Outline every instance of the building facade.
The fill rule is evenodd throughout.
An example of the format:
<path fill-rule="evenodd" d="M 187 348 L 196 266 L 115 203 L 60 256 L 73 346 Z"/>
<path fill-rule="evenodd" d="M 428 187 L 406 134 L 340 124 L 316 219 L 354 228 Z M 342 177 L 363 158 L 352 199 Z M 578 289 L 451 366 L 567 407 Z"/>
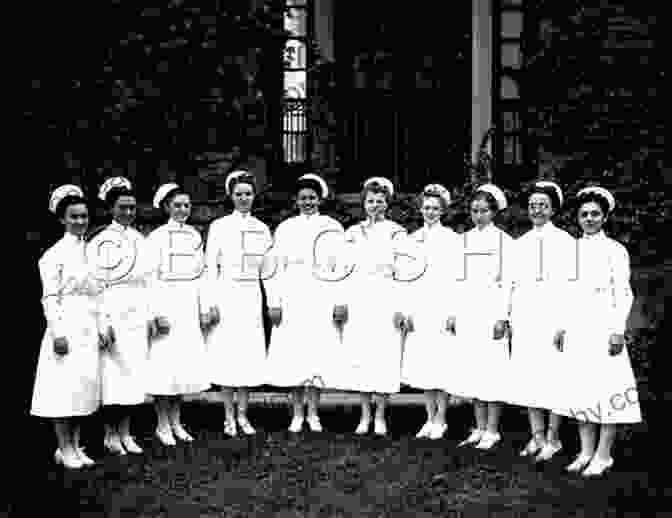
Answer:
<path fill-rule="evenodd" d="M 245 2 L 172 2 L 164 8 L 119 7 L 101 44 L 106 56 L 101 68 L 77 66 L 80 79 L 58 78 L 33 82 L 43 94 L 32 105 L 37 120 L 35 138 L 44 143 L 43 161 L 51 171 L 41 179 L 44 194 L 60 182 L 79 182 L 91 196 L 105 177 L 120 174 L 132 179 L 145 206 L 158 185 L 167 181 L 180 181 L 194 194 L 197 221 L 206 222 L 221 212 L 224 177 L 234 167 L 252 168 L 265 188 L 283 197 L 298 175 L 311 170 L 322 173 L 340 196 L 358 192 L 363 179 L 377 174 L 391 177 L 401 192 L 414 192 L 431 180 L 456 188 L 466 182 L 465 156 L 474 161 L 485 134 L 494 127 L 486 148 L 493 156 L 492 180 L 514 191 L 525 182 L 541 176 L 555 178 L 569 188 L 578 179 L 597 180 L 611 188 L 643 193 L 641 199 L 633 196 L 631 213 L 642 214 L 670 176 L 664 160 L 664 127 L 661 90 L 664 73 L 659 15 L 651 6 L 616 0 L 459 0 L 436 12 L 426 5 L 371 1 L 358 4 L 333 0 L 252 0 Z M 149 220 L 157 215 L 149 209 L 142 217 Z"/>

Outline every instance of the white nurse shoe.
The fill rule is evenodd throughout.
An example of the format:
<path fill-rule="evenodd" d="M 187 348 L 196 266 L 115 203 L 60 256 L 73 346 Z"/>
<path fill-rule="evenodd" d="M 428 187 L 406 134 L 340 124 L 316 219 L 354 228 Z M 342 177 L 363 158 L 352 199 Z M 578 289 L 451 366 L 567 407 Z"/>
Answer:
<path fill-rule="evenodd" d="M 501 434 L 485 431 L 482 436 L 478 444 L 476 444 L 475 448 L 481 450 L 489 450 L 501 441 Z"/>
<path fill-rule="evenodd" d="M 64 455 L 60 449 L 57 449 L 54 455 L 54 458 L 57 464 L 61 464 L 68 469 L 81 469 L 84 465 L 82 461 L 76 453 L 72 455 Z"/>
<path fill-rule="evenodd" d="M 141 454 L 143 451 L 141 447 L 136 443 L 134 439 L 131 435 L 126 435 L 128 436 L 122 437 L 121 441 L 123 445 L 127 452 L 135 454 Z"/>
<path fill-rule="evenodd" d="M 95 465 L 95 461 L 88 456 L 84 451 L 85 450 L 81 447 L 80 447 L 76 449 L 77 454 L 80 460 L 83 464 L 85 466 L 91 466 Z"/>
<path fill-rule="evenodd" d="M 358 426 L 355 431 L 355 434 L 360 435 L 364 435 L 368 433 L 370 428 L 371 422 L 371 420 L 363 420 L 365 419 L 361 420 Z"/>
<path fill-rule="evenodd" d="M 238 417 L 237 422 L 244 434 L 248 435 L 252 435 L 256 433 L 256 431 L 252 426 L 249 420 L 245 417 Z"/>
<path fill-rule="evenodd" d="M 301 432 L 303 425 L 304 421 L 304 417 L 294 416 L 292 420 L 288 429 L 289 431 L 293 433 L 297 433 Z"/>
<path fill-rule="evenodd" d="M 375 419 L 374 426 L 374 434 L 380 436 L 386 436 L 387 434 L 387 427 L 386 422 L 382 419 Z"/>
<path fill-rule="evenodd" d="M 584 470 L 585 467 L 590 463 L 592 459 L 592 455 L 588 455 L 581 453 L 583 454 L 579 454 L 573 462 L 565 468 L 567 472 L 576 473 Z"/>
<path fill-rule="evenodd" d="M 428 421 L 424 423 L 424 424 L 419 431 L 415 436 L 417 438 L 428 438 L 432 427 L 432 422 L 428 420 Z"/>
<path fill-rule="evenodd" d="M 591 461 L 587 468 L 583 471 L 582 476 L 587 478 L 592 477 L 598 477 L 602 476 L 605 472 L 613 467 L 614 461 L 611 457 L 605 460 L 599 459 L 596 455 Z"/>
<path fill-rule="evenodd" d="M 437 440 L 442 438 L 447 430 L 447 424 L 445 423 L 441 424 L 433 423 L 429 435 L 429 439 L 433 440 Z"/>
<path fill-rule="evenodd" d="M 464 440 L 459 443 L 458 446 L 459 447 L 467 445 L 473 445 L 477 444 L 481 441 L 482 437 L 485 432 L 484 430 L 476 429 L 472 429 L 469 436 Z"/>
<path fill-rule="evenodd" d="M 323 428 L 317 415 L 313 416 L 310 416 L 307 420 L 309 427 L 312 432 L 322 432 Z"/>

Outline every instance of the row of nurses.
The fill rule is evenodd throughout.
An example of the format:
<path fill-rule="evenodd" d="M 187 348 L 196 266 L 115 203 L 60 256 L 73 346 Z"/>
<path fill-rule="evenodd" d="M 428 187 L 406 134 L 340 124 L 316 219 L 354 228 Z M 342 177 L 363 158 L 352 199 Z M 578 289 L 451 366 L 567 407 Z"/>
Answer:
<path fill-rule="evenodd" d="M 493 339 L 508 334 L 510 358 L 499 356 L 503 349 L 485 335 L 467 333 L 461 337 L 477 362 L 463 364 L 471 378 L 480 382 L 464 392 L 474 398 L 477 427 L 462 444 L 474 444 L 487 450 L 502 438 L 496 430 L 500 406 L 492 401 L 503 401 L 528 408 L 532 438 L 520 454 L 546 461 L 563 448 L 558 434 L 563 415 L 579 420 L 581 452 L 566 470 L 596 477 L 613 465 L 611 454 L 617 423 L 635 423 L 641 421 L 636 384 L 630 360 L 624 346 L 625 325 L 632 303 L 628 252 L 624 247 L 604 234 L 602 227 L 615 206 L 614 196 L 605 189 L 595 186 L 583 189 L 577 194 L 576 212 L 583 234 L 578 241 L 553 225 L 551 219 L 564 202 L 562 192 L 556 183 L 543 181 L 535 184 L 528 202 L 528 213 L 534 228 L 514 242 L 500 236 L 499 250 L 512 250 L 497 261 L 499 273 L 488 297 L 475 286 L 493 275 L 470 276 L 465 285 L 468 291 L 463 298 L 464 317 L 458 317 L 459 323 L 480 320 L 483 334 L 494 322 Z M 492 186 L 483 186 L 490 194 L 482 199 L 501 210 L 506 205 L 503 193 Z M 470 204 L 476 228 L 465 235 L 480 231 L 478 192 Z M 596 448 L 597 424 L 601 424 L 599 443 Z M 454 387 L 461 391 L 460 378 L 456 375 Z M 482 311 L 468 305 L 470 300 L 478 304 Z M 490 305 L 498 309 L 490 313 L 486 309 Z M 617 408 L 613 405 L 616 397 L 620 402 Z M 486 410 L 482 400 L 489 401 Z M 508 298 L 508 311 L 503 311 Z M 544 413 L 549 412 L 547 425 Z M 481 371 L 485 376 L 474 376 Z"/>
<path fill-rule="evenodd" d="M 225 386 L 226 433 L 235 434 L 232 398 L 233 387 L 238 388 L 238 423 L 246 434 L 255 432 L 246 417 L 247 387 L 267 383 L 294 387 L 294 416 L 289 430 L 298 431 L 303 423 L 302 385 L 308 385 L 308 425 L 319 431 L 317 386 L 361 392 L 362 418 L 356 432 L 365 434 L 371 422 L 370 394 L 377 398 L 376 433 L 385 434 L 385 395 L 398 390 L 402 378 L 409 384 L 427 389 L 427 422 L 418 435 L 438 437 L 445 433 L 445 390 L 474 398 L 477 427 L 463 444 L 476 444 L 486 450 L 501 439 L 497 431 L 499 408 L 496 399 L 531 406 L 530 415 L 533 437 L 523 453 L 549 459 L 559 448 L 557 437 L 558 413 L 552 413 L 547 437 L 539 437 L 540 409 L 562 407 L 549 399 L 555 390 L 530 395 L 529 390 L 501 397 L 505 377 L 520 370 L 517 378 L 535 376 L 539 354 L 551 354 L 538 346 L 553 331 L 555 344 L 563 341 L 565 306 L 559 305 L 551 312 L 534 313 L 538 295 L 565 301 L 562 269 L 569 263 L 559 239 L 544 236 L 561 236 L 546 224 L 563 199 L 557 184 L 538 182 L 530 199 L 530 212 L 537 238 L 525 257 L 539 258 L 537 251 L 549 246 L 556 261 L 541 272 L 526 264 L 512 275 L 518 286 L 516 304 L 510 299 L 512 283 L 501 265 L 512 240 L 492 224 L 494 213 L 507 207 L 502 192 L 491 184 L 479 188 L 470 205 L 475 228 L 463 237 L 470 243 L 457 247 L 456 234 L 437 222 L 451 200 L 442 185 L 427 186 L 421 198 L 425 225 L 404 245 L 424 260 L 422 274 L 404 288 L 395 276 L 400 248 L 394 238 L 406 236 L 404 229 L 384 218 L 393 187 L 387 178 L 374 178 L 366 182 L 362 196 L 368 220 L 348 229 L 349 259 L 358 266 L 341 283 L 314 276 L 315 243 L 325 234 L 343 232 L 337 221 L 318 215 L 319 201 L 329 193 L 325 182 L 315 175 L 305 175 L 296 187 L 300 215 L 283 223 L 277 230 L 272 274 L 267 280 L 270 315 L 274 325 L 270 358 L 265 361 L 260 289 L 257 280 L 271 239 L 267 227 L 249 214 L 256 187 L 252 175 L 238 171 L 227 178 L 227 190 L 234 201 L 234 213 L 213 223 L 209 233 L 206 284 L 197 280 L 202 268 L 202 244 L 195 230 L 184 224 L 191 208 L 188 196 L 173 183 L 158 189 L 155 206 L 164 206 L 171 220 L 152 234 L 148 257 L 151 300 L 158 301 L 143 314 L 170 315 L 166 320 L 178 328 L 180 340 L 159 339 L 151 349 L 152 371 L 160 369 L 160 382 L 150 372 L 151 391 L 157 399 L 158 437 L 166 444 L 175 443 L 172 434 L 187 441 L 191 439 L 179 420 L 179 394 L 204 390 L 211 382 Z M 516 348 L 508 369 L 504 335 L 507 328 L 507 315 L 515 305 Z M 443 283 L 453 302 L 444 307 L 427 301 L 427 283 Z M 456 270 L 456 249 L 464 259 L 470 246 L 476 250 L 468 263 L 473 275 L 464 271 L 464 283 L 454 283 L 450 272 Z M 129 438 L 127 419 L 121 419 L 109 443 L 135 450 Z M 176 273 L 174 261 L 175 235 L 194 252 Z M 331 272 L 341 250 L 337 247 L 327 251 Z M 445 347 L 454 336 L 460 336 L 461 347 Z M 433 376 L 427 369 L 429 364 L 449 367 L 436 369 Z M 114 195 L 109 201 L 113 207 L 123 197 Z M 535 271 L 537 285 L 524 276 Z M 205 365 L 213 366 L 215 371 L 204 376 Z M 249 247 L 249 235 L 256 236 L 255 246 Z M 125 227 L 123 218 L 115 217 L 116 224 Z M 546 289 L 544 296 L 531 289 Z M 530 239 L 519 241 L 529 248 Z M 183 286 L 177 295 L 173 286 Z M 519 344 L 519 329 L 525 339 Z"/>

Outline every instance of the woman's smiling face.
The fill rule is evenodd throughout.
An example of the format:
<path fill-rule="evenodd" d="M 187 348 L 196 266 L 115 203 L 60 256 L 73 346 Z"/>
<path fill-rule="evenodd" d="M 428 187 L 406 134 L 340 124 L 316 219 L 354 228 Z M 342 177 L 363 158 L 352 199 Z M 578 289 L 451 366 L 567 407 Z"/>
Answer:
<path fill-rule="evenodd" d="M 89 221 L 89 215 L 87 206 L 83 203 L 75 203 L 66 207 L 63 217 L 61 220 L 65 227 L 65 231 L 70 234 L 74 235 L 78 237 L 83 237 L 88 227 Z"/>
<path fill-rule="evenodd" d="M 242 213 L 250 213 L 254 199 L 255 198 L 254 189 L 249 183 L 242 182 L 236 184 L 234 187 L 231 195 L 234 206 L 236 210 Z"/>
<path fill-rule="evenodd" d="M 364 207 L 367 216 L 373 220 L 382 219 L 388 206 L 385 194 L 383 193 L 375 193 L 370 191 L 365 194 Z"/>
<path fill-rule="evenodd" d="M 423 199 L 421 208 L 421 212 L 425 223 L 431 225 L 437 223 L 440 219 L 443 214 L 443 209 L 442 205 L 440 201 L 437 197 L 433 196 L 423 196 Z"/>
<path fill-rule="evenodd" d="M 319 208 L 320 199 L 318 195 L 314 189 L 308 188 L 303 188 L 299 190 L 297 197 L 297 205 L 301 214 L 310 215 L 315 214 Z"/>
<path fill-rule="evenodd" d="M 578 212 L 578 222 L 584 233 L 590 235 L 598 233 L 602 228 L 606 220 L 606 216 L 598 203 L 590 201 L 592 202 L 587 202 L 581 205 Z"/>
<path fill-rule="evenodd" d="M 535 227 L 540 227 L 547 223 L 550 220 L 554 213 L 551 200 L 548 195 L 541 193 L 534 193 L 529 197 L 528 210 L 529 217 Z"/>
<path fill-rule="evenodd" d="M 171 218 L 178 223 L 185 223 L 190 216 L 191 208 L 190 196 L 186 194 L 177 194 L 172 198 L 168 204 L 168 211 Z"/>

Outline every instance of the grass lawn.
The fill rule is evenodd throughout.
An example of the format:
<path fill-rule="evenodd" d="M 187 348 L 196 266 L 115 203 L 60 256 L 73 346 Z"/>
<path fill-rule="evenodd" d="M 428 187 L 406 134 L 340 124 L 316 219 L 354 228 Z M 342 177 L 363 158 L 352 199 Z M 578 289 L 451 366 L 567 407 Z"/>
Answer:
<path fill-rule="evenodd" d="M 417 406 L 390 406 L 388 420 L 392 433 L 389 438 L 357 437 L 352 434 L 360 416 L 357 408 L 340 406 L 322 409 L 322 422 L 327 432 L 293 435 L 286 431 L 290 418 L 286 406 L 251 406 L 249 416 L 260 432 L 252 438 L 229 438 L 222 433 L 223 407 L 214 404 L 192 403 L 185 405 L 183 421 L 198 438 L 194 443 L 166 449 L 152 436 L 155 422 L 151 406 L 145 404 L 135 410 L 135 431 L 146 454 L 139 456 L 113 457 L 102 452 L 102 425 L 97 417 L 90 418 L 82 431 L 88 451 L 99 463 L 95 468 L 69 473 L 50 462 L 55 442 L 47 425 L 38 424 L 43 439 L 33 451 L 34 469 L 14 472 L 19 485 L 30 489 L 30 493 L 15 496 L 23 506 L 17 516 L 33 516 L 38 509 L 48 510 L 51 516 L 110 517 L 341 517 L 524 516 L 639 516 L 651 495 L 645 425 L 633 426 L 616 445 L 614 471 L 602 480 L 587 481 L 563 472 L 578 447 L 574 424 L 567 422 L 561 431 L 565 450 L 548 464 L 534 465 L 516 455 L 528 438 L 526 416 L 515 408 L 506 408 L 503 419 L 504 442 L 490 453 L 456 447 L 471 423 L 471 406 L 449 409 L 449 432 L 441 441 L 417 440 L 412 437 L 424 420 L 424 410 Z"/>

